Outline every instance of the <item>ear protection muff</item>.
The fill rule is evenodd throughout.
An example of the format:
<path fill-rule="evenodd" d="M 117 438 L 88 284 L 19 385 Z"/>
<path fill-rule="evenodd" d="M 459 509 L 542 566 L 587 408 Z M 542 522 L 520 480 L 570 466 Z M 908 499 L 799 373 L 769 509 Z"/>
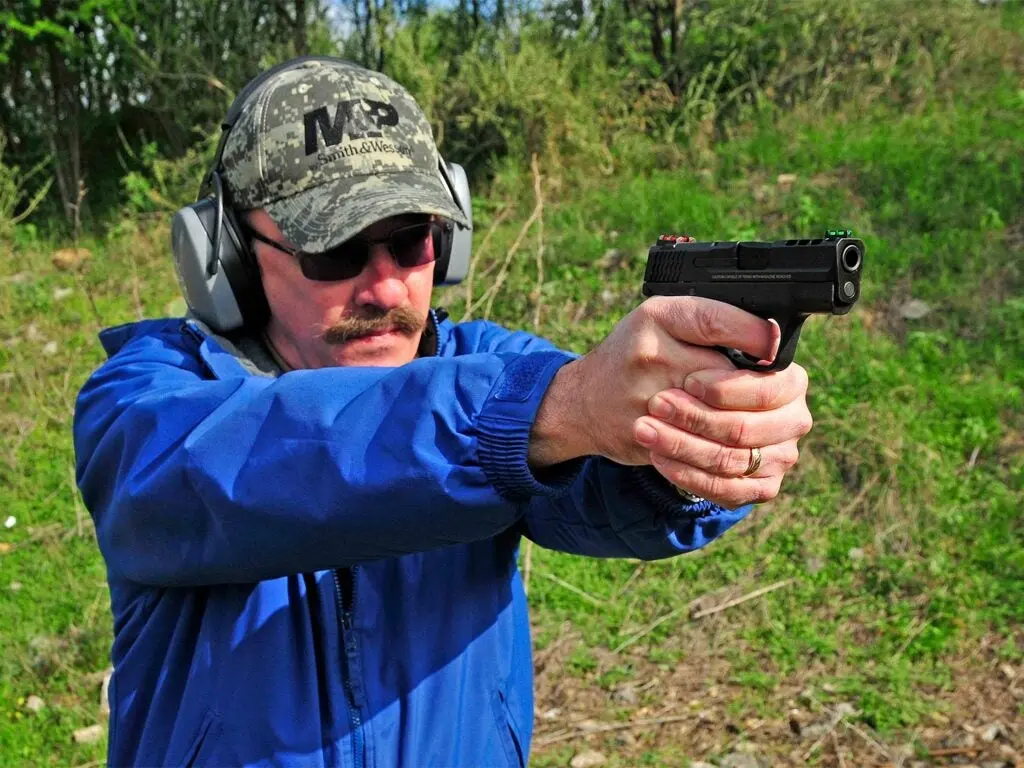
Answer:
<path fill-rule="evenodd" d="M 304 56 L 281 63 L 263 72 L 247 84 L 234 100 L 225 117 L 212 168 L 205 174 L 196 202 L 179 210 L 172 220 L 172 249 L 179 286 L 191 312 L 214 331 L 224 333 L 246 326 L 259 329 L 269 318 L 269 309 L 257 264 L 242 231 L 221 179 L 223 154 L 229 134 L 248 99 L 260 86 L 277 73 L 313 61 L 351 63 L 334 57 Z M 467 176 L 462 167 L 439 158 L 438 172 L 446 188 L 470 224 L 465 228 L 451 221 L 434 244 L 436 257 L 433 282 L 437 285 L 455 285 L 467 275 L 471 256 L 472 236 L 471 196 Z"/>

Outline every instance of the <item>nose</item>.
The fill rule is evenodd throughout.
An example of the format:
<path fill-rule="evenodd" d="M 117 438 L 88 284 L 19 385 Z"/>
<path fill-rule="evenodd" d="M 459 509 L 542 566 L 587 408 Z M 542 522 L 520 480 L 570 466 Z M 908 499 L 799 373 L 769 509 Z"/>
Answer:
<path fill-rule="evenodd" d="M 391 256 L 385 244 L 379 243 L 372 246 L 370 260 L 357 278 L 356 303 L 362 306 L 372 305 L 387 310 L 403 305 L 408 299 L 408 291 L 401 269 Z"/>

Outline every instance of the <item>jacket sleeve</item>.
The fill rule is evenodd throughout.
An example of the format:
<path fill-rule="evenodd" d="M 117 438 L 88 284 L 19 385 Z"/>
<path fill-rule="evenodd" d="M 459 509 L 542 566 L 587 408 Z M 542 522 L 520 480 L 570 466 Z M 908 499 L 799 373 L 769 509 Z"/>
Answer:
<path fill-rule="evenodd" d="M 112 574 L 147 585 L 180 586 L 255 581 L 293 573 L 343 566 L 490 537 L 518 523 L 526 500 L 540 494 L 562 494 L 580 469 L 574 465 L 537 481 L 525 464 L 529 428 L 552 375 L 572 357 L 556 350 L 492 350 L 462 356 L 424 358 L 398 368 L 337 368 L 289 372 L 276 379 L 241 375 L 213 380 L 199 353 L 199 341 L 178 331 L 135 336 L 88 380 L 77 398 L 74 423 L 77 481 L 96 525 L 99 544 Z"/>
<path fill-rule="evenodd" d="M 649 560 L 665 558 L 699 549 L 718 537 L 749 514 L 754 505 L 747 505 L 732 511 L 707 501 L 686 503 L 669 482 L 650 467 L 627 467 L 599 457 L 590 457 L 572 467 L 573 481 L 565 493 L 534 496 L 528 499 L 520 526 L 525 535 L 543 547 L 576 554 L 599 557 L 627 557 Z M 497 351 L 554 349 L 548 342 L 521 332 L 509 332 L 486 322 L 467 325 L 467 332 L 475 333 L 472 346 Z"/>
<path fill-rule="evenodd" d="M 544 547 L 570 553 L 599 557 L 624 557 L 652 560 L 666 558 L 700 549 L 718 537 L 749 514 L 752 504 L 731 511 L 708 501 L 685 503 L 668 482 L 649 467 L 625 467 L 601 458 L 590 458 L 568 492 L 557 497 L 535 497 L 529 500 L 521 525 L 524 535 Z"/>

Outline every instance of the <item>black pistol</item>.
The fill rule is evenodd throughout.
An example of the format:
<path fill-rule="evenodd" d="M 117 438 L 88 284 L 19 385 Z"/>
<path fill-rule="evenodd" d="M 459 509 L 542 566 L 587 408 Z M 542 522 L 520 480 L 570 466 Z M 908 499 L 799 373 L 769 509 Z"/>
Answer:
<path fill-rule="evenodd" d="M 865 250 L 864 241 L 854 238 L 851 230 L 827 230 L 824 238 L 794 239 L 773 242 L 731 241 L 698 242 L 686 235 L 662 235 L 649 250 L 642 291 L 644 296 L 699 296 L 725 302 L 763 318 L 777 320 L 781 330 L 780 346 L 775 360 L 769 365 L 758 365 L 756 360 L 739 350 L 717 347 L 739 368 L 762 371 L 783 370 L 792 362 L 804 320 L 812 313 L 841 315 L 848 313 L 859 297 Z"/>

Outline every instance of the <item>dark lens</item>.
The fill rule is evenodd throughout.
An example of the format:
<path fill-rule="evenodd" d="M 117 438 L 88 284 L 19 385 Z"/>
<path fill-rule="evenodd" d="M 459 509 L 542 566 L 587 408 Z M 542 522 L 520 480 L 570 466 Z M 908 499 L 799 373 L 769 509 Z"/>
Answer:
<path fill-rule="evenodd" d="M 349 241 L 327 251 L 316 253 L 300 253 L 299 258 L 301 271 L 307 279 L 315 281 L 336 281 L 350 279 L 359 275 L 368 262 L 370 253 L 369 247 L 364 243 L 356 241 Z"/>
<path fill-rule="evenodd" d="M 398 265 L 406 269 L 425 265 L 434 261 L 435 257 L 433 246 L 435 229 L 441 227 L 435 221 L 406 227 L 398 230 L 391 234 L 389 246 L 390 250 Z"/>

